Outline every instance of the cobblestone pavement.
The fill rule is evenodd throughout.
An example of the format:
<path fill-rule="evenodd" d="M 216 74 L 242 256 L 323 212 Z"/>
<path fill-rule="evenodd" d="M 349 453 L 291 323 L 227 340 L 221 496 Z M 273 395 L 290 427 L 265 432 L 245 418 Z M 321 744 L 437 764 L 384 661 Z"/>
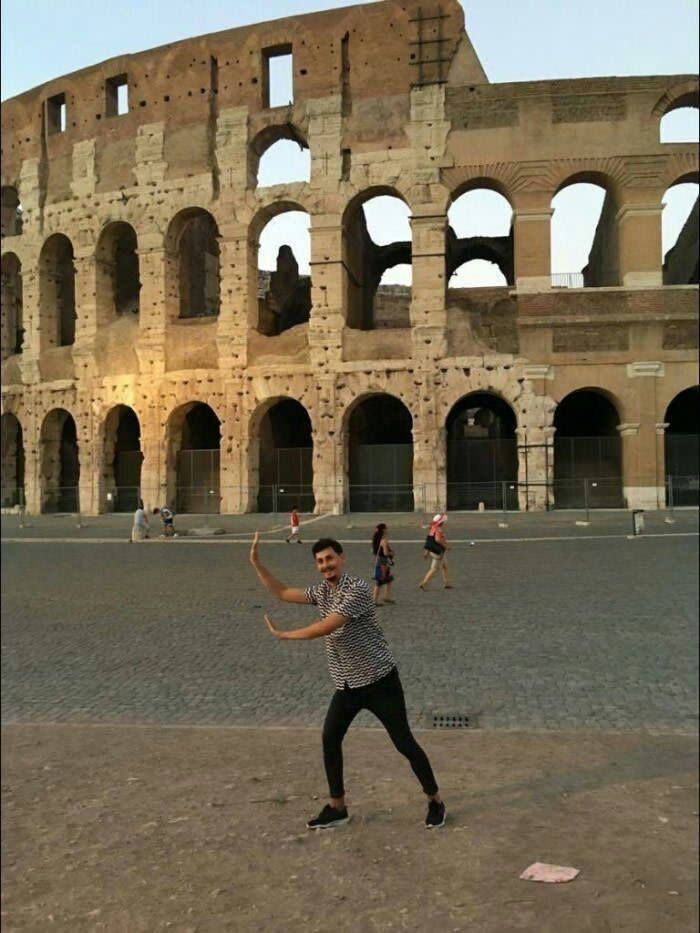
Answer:
<path fill-rule="evenodd" d="M 630 519 L 625 512 L 595 517 L 590 528 L 575 526 L 572 515 L 510 517 L 508 529 L 499 529 L 493 516 L 455 516 L 449 528 L 456 543 L 449 559 L 456 589 L 443 591 L 436 577 L 426 594 L 415 586 L 425 569 L 420 544 L 397 543 L 395 606 L 382 608 L 382 623 L 399 663 L 412 722 L 431 726 L 433 713 L 467 714 L 482 729 L 540 729 L 647 730 L 689 733 L 697 731 L 697 513 L 678 513 L 674 525 L 664 524 L 664 513 L 648 513 L 647 536 L 628 540 Z M 90 543 L 3 541 L 2 717 L 4 722 L 69 721 L 258 724 L 320 724 L 332 691 L 321 642 L 278 643 L 267 634 L 261 615 L 267 610 L 283 627 L 309 623 L 314 610 L 277 604 L 258 584 L 248 563 L 244 535 L 257 523 L 270 530 L 276 527 L 273 516 L 206 517 L 209 526 L 227 523 L 229 535 L 241 538 L 126 543 L 124 517 L 93 519 Z M 339 516 L 310 524 L 307 537 L 331 533 L 348 542 L 349 570 L 369 575 L 368 518 Z M 308 546 L 283 545 L 277 532 L 269 533 L 276 543 L 262 546 L 262 559 L 284 581 L 304 585 L 316 578 Z M 4 536 L 52 537 L 44 529 L 65 525 L 76 538 L 75 520 L 46 517 L 32 521 L 32 529 L 18 529 L 15 517 L 5 523 Z M 395 540 L 421 540 L 420 516 L 390 516 Z M 575 539 L 518 541 L 516 537 L 558 537 Z M 358 722 L 373 725 L 364 713 Z"/>

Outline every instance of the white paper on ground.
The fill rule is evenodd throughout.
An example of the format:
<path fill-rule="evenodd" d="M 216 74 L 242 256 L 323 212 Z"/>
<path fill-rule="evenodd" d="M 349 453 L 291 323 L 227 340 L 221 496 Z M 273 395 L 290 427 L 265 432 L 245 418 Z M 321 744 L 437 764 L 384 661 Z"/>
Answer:
<path fill-rule="evenodd" d="M 571 881 L 579 875 L 580 870 L 572 867 L 553 865 L 545 863 L 535 862 L 523 871 L 519 878 L 523 880 L 553 883 L 559 883 Z"/>

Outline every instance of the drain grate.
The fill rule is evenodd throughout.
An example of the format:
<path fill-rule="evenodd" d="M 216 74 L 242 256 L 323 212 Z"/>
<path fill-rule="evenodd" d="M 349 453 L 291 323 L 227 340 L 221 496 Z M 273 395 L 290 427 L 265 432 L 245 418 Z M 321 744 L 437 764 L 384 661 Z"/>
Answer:
<path fill-rule="evenodd" d="M 473 727 L 477 724 L 474 716 L 462 714 L 433 713 L 432 723 L 432 727 L 436 729 L 460 729 Z"/>

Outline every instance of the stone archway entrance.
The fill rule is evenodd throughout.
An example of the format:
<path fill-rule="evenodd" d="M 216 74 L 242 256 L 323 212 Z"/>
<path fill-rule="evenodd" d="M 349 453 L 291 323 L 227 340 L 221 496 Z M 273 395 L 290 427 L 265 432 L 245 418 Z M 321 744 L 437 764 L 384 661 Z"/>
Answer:
<path fill-rule="evenodd" d="M 348 511 L 359 512 L 393 512 L 414 510 L 412 415 L 399 399 L 387 394 L 378 394 L 364 398 L 354 407 L 348 420 Z"/>
<path fill-rule="evenodd" d="M 516 417 L 510 406 L 499 397 L 487 392 L 477 392 L 464 397 L 454 405 L 446 420 L 447 446 L 447 508 L 455 510 L 475 510 L 482 501 L 487 509 L 518 509 L 518 456 L 516 436 Z"/>
<path fill-rule="evenodd" d="M 2 414 L 1 421 L 2 451 L 2 492 L 1 496 L 2 508 L 11 508 L 17 506 L 23 506 L 25 502 L 25 467 L 22 425 L 14 414 L 7 412 Z"/>
<path fill-rule="evenodd" d="M 105 423 L 105 485 L 106 495 L 111 498 L 111 508 L 117 512 L 127 512 L 135 510 L 141 496 L 141 469 L 143 458 L 140 443 L 140 425 L 136 413 L 128 406 L 120 405 L 110 411 Z"/>
<path fill-rule="evenodd" d="M 215 514 L 220 512 L 220 448 L 221 432 L 219 419 L 209 405 L 199 402 L 190 402 L 175 410 L 169 418 L 168 505 L 174 505 L 175 511 L 183 513 Z"/>
<path fill-rule="evenodd" d="M 80 467 L 76 425 L 72 415 L 64 409 L 54 409 L 44 418 L 41 433 L 42 512 L 79 512 L 79 489 Z"/>
<path fill-rule="evenodd" d="M 696 386 L 687 389 L 678 394 L 668 406 L 664 420 L 668 425 L 665 434 L 665 454 L 666 504 L 672 506 L 697 506 L 700 501 L 698 477 L 699 467 L 700 429 L 699 419 L 700 405 L 700 387 Z"/>
<path fill-rule="evenodd" d="M 313 447 L 311 421 L 307 411 L 301 403 L 293 399 L 285 398 L 274 403 L 262 416 L 259 429 L 259 463 L 257 507 L 258 512 L 284 512 L 296 508 L 304 512 L 313 512 L 315 505 L 313 489 Z"/>
<path fill-rule="evenodd" d="M 556 508 L 624 508 L 622 470 L 622 443 L 618 432 L 619 416 L 614 404 L 600 392 L 592 389 L 580 389 L 565 397 L 557 407 L 554 419 L 556 431 L 554 439 L 554 504 Z"/>

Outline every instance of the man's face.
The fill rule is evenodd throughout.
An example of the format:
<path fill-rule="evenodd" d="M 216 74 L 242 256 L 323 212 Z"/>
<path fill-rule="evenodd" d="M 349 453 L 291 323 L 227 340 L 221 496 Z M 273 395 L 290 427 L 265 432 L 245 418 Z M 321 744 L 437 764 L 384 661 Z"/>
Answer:
<path fill-rule="evenodd" d="M 345 555 L 336 553 L 331 546 L 315 554 L 316 565 L 319 571 L 328 582 L 336 584 L 342 574 L 345 563 Z"/>

